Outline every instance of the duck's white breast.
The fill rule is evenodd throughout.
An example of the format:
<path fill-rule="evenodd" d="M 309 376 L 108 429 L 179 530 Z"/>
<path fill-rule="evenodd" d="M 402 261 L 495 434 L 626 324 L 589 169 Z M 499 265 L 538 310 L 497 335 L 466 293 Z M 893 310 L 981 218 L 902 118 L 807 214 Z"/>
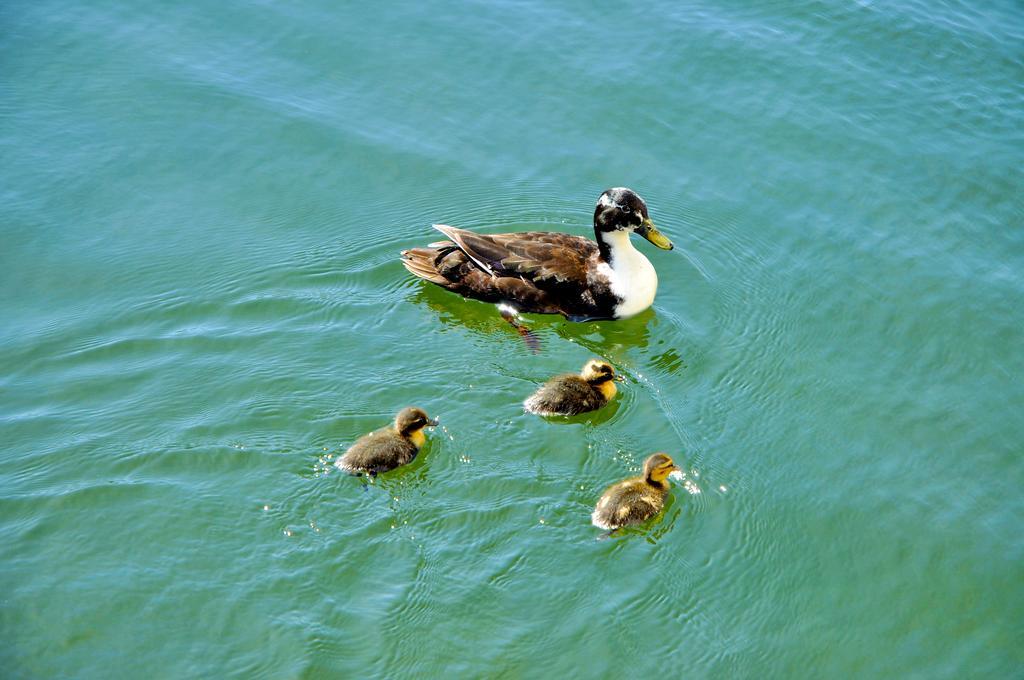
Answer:
<path fill-rule="evenodd" d="M 616 318 L 626 318 L 639 313 L 648 308 L 653 302 L 657 291 L 658 279 L 656 271 L 648 259 L 640 252 L 634 248 L 629 238 L 629 232 L 621 231 L 606 235 L 606 241 L 610 244 L 612 264 L 602 263 L 598 266 L 598 273 L 605 277 L 609 282 L 612 293 L 621 300 L 614 312 Z"/>

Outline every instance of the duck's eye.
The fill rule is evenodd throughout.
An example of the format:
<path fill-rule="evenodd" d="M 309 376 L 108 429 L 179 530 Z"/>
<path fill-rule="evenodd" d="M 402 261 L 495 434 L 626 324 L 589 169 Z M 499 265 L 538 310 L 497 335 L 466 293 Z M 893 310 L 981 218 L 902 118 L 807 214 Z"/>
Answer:
<path fill-rule="evenodd" d="M 631 207 L 627 205 L 620 207 L 623 212 L 628 214 L 632 212 Z"/>

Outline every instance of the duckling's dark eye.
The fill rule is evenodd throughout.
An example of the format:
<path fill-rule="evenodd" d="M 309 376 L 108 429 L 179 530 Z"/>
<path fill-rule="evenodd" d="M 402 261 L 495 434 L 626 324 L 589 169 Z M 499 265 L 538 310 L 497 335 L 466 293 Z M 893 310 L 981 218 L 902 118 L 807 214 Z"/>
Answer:
<path fill-rule="evenodd" d="M 631 207 L 627 205 L 621 207 L 621 210 L 625 213 L 631 213 Z"/>

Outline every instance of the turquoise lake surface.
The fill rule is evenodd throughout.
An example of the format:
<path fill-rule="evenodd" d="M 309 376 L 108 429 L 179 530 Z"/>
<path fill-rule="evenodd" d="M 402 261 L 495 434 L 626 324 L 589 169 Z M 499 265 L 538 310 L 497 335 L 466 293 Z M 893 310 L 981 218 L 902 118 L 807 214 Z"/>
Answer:
<path fill-rule="evenodd" d="M 0 676 L 7 678 L 600 678 L 1012 678 L 1024 673 L 1024 9 L 1018 0 L 589 3 L 520 1 L 387 3 L 13 0 L 0 7 L 0 313 Z M 398 251 L 437 240 L 432 222 L 483 231 L 554 230 L 589 236 L 595 199 L 613 185 L 635 188 L 676 250 L 665 252 L 634 238 L 660 274 L 654 307 L 629 320 L 583 324 L 528 315 L 543 348 L 535 355 L 493 309 L 416 280 L 401 267 Z M 599 495 L 655 451 L 668 451 L 687 471 L 660 519 L 601 541 L 588 516 Z M 413 404 L 442 419 L 414 464 L 363 486 L 330 465 L 353 441 Z M 628 377 L 616 401 L 598 414 L 559 421 L 527 416 L 520 403 L 542 380 L 603 356 Z"/>

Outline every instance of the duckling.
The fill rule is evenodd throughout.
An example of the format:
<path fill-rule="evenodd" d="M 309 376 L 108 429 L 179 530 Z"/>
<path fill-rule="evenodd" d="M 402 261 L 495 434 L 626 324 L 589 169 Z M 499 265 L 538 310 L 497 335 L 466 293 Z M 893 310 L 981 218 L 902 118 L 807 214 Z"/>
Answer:
<path fill-rule="evenodd" d="M 608 363 L 598 359 L 592 359 L 585 364 L 580 374 L 566 374 L 553 377 L 546 382 L 532 395 L 523 402 L 524 409 L 528 412 L 543 416 L 562 415 L 575 415 L 599 409 L 608 403 L 618 393 L 614 382 L 623 380 L 620 376 L 616 376 L 613 367 Z"/>
<path fill-rule="evenodd" d="M 364 472 L 374 476 L 378 473 L 388 471 L 411 462 L 425 443 L 426 439 L 423 429 L 428 426 L 436 426 L 439 421 L 430 419 L 423 410 L 413 407 L 407 407 L 398 413 L 392 426 L 382 428 L 361 437 L 335 462 L 335 466 L 353 475 L 359 475 Z"/>
<path fill-rule="evenodd" d="M 680 469 L 666 453 L 656 453 L 646 459 L 642 476 L 623 480 L 607 488 L 596 505 L 592 515 L 592 522 L 595 526 L 613 532 L 623 526 L 641 523 L 659 514 L 663 510 L 665 498 L 669 490 L 667 479 L 671 473 Z"/>

